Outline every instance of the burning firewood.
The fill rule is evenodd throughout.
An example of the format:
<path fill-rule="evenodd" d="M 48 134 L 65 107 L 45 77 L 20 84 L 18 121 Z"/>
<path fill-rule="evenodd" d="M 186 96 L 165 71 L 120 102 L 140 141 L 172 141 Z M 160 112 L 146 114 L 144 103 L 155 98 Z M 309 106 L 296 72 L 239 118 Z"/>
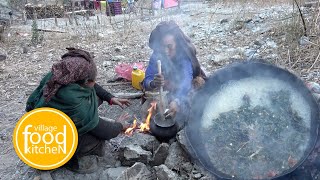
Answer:
<path fill-rule="evenodd" d="M 135 119 L 133 123 L 132 127 L 127 128 L 125 132 L 125 134 L 131 136 L 132 135 L 134 130 L 137 126 L 137 120 Z"/>
<path fill-rule="evenodd" d="M 150 121 L 152 114 L 152 113 L 156 108 L 156 103 L 155 101 L 151 103 L 151 107 L 148 109 L 148 113 L 149 112 L 147 117 L 145 121 L 145 123 L 141 123 L 138 127 L 137 122 L 137 120 L 135 119 L 132 126 L 126 129 L 125 134 L 131 136 L 133 133 L 135 129 L 139 129 L 139 132 L 148 132 L 150 129 Z"/>

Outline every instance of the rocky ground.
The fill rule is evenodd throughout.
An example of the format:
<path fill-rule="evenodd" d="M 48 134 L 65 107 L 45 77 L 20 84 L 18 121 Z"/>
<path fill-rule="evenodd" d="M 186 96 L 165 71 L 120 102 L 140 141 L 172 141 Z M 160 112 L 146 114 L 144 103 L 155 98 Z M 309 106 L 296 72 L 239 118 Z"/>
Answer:
<path fill-rule="evenodd" d="M 6 59 L 0 61 L 0 144 L 1 148 L 0 155 L 0 179 L 37 179 L 40 173 L 28 167 L 18 159 L 12 145 L 12 134 L 15 124 L 24 113 L 25 105 L 28 96 L 35 88 L 42 76 L 49 71 L 53 63 L 57 62 L 67 46 L 79 47 L 95 53 L 95 60 L 98 67 L 98 82 L 112 93 L 127 92 L 138 92 L 129 85 L 108 85 L 107 81 L 116 77 L 114 67 L 120 63 L 143 62 L 146 66 L 151 51 L 148 45 L 148 38 L 151 31 L 162 20 L 175 20 L 186 34 L 192 39 L 198 51 L 198 59 L 208 75 L 229 63 L 237 60 L 261 58 L 288 69 L 307 81 L 319 81 L 319 34 L 318 11 L 316 7 L 302 8 L 307 27 L 307 37 L 303 36 L 303 27 L 296 8 L 293 8 L 292 2 L 273 1 L 273 3 L 262 2 L 258 3 L 215 2 L 184 3 L 180 10 L 174 9 L 156 12 L 155 16 L 141 16 L 140 14 L 122 15 L 110 18 L 101 14 L 88 18 L 77 16 L 79 25 L 69 23 L 68 19 L 58 19 L 58 27 L 53 19 L 38 20 L 39 29 L 54 30 L 58 32 L 39 32 L 42 42 L 34 47 L 31 43 L 32 33 L 32 20 L 24 24 L 18 19 L 10 28 L 7 28 L 0 43 L 0 54 L 6 55 Z M 128 164 L 124 167 L 119 165 L 120 169 L 109 162 L 104 162 L 109 165 L 101 167 L 103 172 L 94 177 L 86 176 L 78 176 L 65 173 L 66 170 L 58 170 L 53 173 L 54 179 L 60 179 L 62 175 L 68 175 L 64 179 L 79 179 L 83 178 L 104 179 L 111 175 L 106 172 L 116 171 L 112 174 L 119 174 L 123 171 L 130 169 L 132 165 L 139 169 L 145 169 L 147 174 L 153 172 L 159 172 L 161 177 L 163 171 L 173 176 L 179 172 L 165 163 L 150 171 L 144 164 Z M 114 119 L 123 111 L 118 108 L 105 105 L 99 109 L 102 114 Z M 180 177 L 195 179 L 204 178 L 205 174 L 199 174 L 191 164 L 191 171 Z M 130 112 L 139 109 L 140 101 L 134 99 Z M 155 150 L 146 152 L 148 158 L 153 158 Z M 169 144 L 164 144 L 163 148 L 169 148 Z M 174 174 L 170 173 L 174 169 Z"/>

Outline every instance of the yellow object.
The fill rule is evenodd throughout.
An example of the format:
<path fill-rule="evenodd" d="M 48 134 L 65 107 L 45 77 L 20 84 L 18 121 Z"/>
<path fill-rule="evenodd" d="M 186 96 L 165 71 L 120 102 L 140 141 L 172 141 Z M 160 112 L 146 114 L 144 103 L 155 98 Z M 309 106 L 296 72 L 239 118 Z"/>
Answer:
<path fill-rule="evenodd" d="M 22 116 L 16 125 L 13 136 L 13 142 L 16 153 L 23 162 L 36 169 L 43 170 L 52 170 L 60 167 L 69 161 L 73 156 L 77 148 L 78 142 L 78 132 L 76 127 L 72 120 L 66 114 L 59 110 L 51 108 L 37 108 Z"/>
<path fill-rule="evenodd" d="M 100 1 L 101 5 L 101 12 L 107 13 L 106 12 L 106 4 L 107 6 L 106 1 Z"/>
<path fill-rule="evenodd" d="M 133 67 L 132 74 L 132 86 L 137 89 L 140 90 L 142 89 L 141 85 L 139 84 L 144 80 L 145 76 L 145 72 L 144 72 L 136 67 Z"/>

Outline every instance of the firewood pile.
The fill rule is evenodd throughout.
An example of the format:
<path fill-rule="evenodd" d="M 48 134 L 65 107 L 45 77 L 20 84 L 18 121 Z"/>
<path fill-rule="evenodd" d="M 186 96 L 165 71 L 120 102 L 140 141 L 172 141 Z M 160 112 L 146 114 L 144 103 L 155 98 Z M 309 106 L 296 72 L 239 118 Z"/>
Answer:
<path fill-rule="evenodd" d="M 63 6 L 55 5 L 35 5 L 27 4 L 25 7 L 25 9 L 27 16 L 28 19 L 33 19 L 35 16 L 36 15 L 38 19 L 48 18 L 52 18 L 55 17 L 60 18 L 64 16 L 64 8 Z"/>

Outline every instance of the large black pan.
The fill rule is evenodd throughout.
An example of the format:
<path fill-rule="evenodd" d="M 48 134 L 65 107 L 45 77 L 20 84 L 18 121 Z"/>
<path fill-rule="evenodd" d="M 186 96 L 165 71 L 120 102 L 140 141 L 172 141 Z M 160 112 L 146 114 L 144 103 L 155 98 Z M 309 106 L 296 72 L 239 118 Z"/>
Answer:
<path fill-rule="evenodd" d="M 216 169 L 215 162 L 211 162 L 204 144 L 204 140 L 207 138 L 201 136 L 201 118 L 206 105 L 208 103 L 209 97 L 216 93 L 221 87 L 225 83 L 231 80 L 239 80 L 245 78 L 253 76 L 251 75 L 275 78 L 290 83 L 304 98 L 309 105 L 311 110 L 311 117 L 310 142 L 304 152 L 303 158 L 302 158 L 291 168 L 286 170 L 272 178 L 280 177 L 293 171 L 304 162 L 314 147 L 317 140 L 319 121 L 319 108 L 311 93 L 300 79 L 288 71 L 269 64 L 257 62 L 243 62 L 241 63 L 235 63 L 217 71 L 209 78 L 204 87 L 204 88 L 197 93 L 192 103 L 192 107 L 189 122 L 186 128 L 186 134 L 191 150 L 189 148 L 190 154 L 194 160 L 215 176 L 224 179 L 232 179 L 231 175 L 223 173 Z"/>

